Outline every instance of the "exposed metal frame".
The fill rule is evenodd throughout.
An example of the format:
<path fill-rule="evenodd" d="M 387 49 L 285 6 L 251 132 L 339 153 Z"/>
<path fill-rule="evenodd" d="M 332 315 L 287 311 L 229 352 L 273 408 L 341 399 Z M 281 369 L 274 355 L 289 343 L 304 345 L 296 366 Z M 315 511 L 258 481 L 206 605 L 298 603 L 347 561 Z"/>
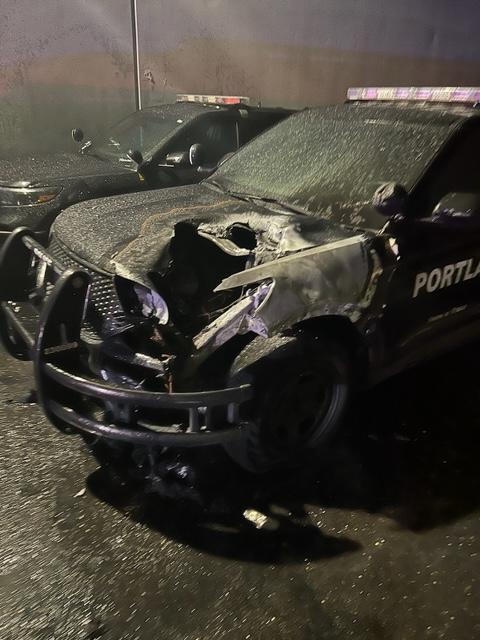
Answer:
<path fill-rule="evenodd" d="M 39 403 L 47 417 L 59 430 L 66 431 L 70 428 L 110 439 L 151 446 L 197 447 L 228 442 L 240 437 L 246 423 L 240 420 L 240 406 L 252 398 L 253 391 L 249 384 L 198 391 L 184 392 L 151 391 L 131 388 L 82 375 L 80 351 L 82 342 L 81 333 L 92 277 L 83 270 L 67 269 L 36 241 L 29 229 L 19 228 L 11 234 L 0 251 L 0 272 L 11 273 L 13 278 L 0 281 L 0 341 L 13 357 L 24 360 L 32 360 Z M 46 264 L 52 289 L 42 303 L 35 304 L 36 279 L 31 269 L 34 258 Z M 92 401 L 101 401 L 119 414 L 100 422 L 89 414 L 87 404 Z M 159 424 L 140 419 L 130 426 L 124 417 L 142 408 L 156 410 Z M 185 413 L 180 424 L 162 424 L 163 410 Z M 217 408 L 224 408 L 220 416 L 215 417 L 211 411 Z"/>

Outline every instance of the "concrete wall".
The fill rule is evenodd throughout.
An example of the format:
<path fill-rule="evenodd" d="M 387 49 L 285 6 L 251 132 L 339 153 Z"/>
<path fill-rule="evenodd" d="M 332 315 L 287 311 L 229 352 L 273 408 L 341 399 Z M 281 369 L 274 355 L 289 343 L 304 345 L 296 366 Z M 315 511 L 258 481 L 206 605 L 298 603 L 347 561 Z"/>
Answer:
<path fill-rule="evenodd" d="M 107 122 L 118 119 L 134 109 L 130 5 L 129 0 L 0 0 L 0 154 L 4 155 L 14 150 L 29 151 L 72 147 L 68 134 L 72 126 L 80 126 L 90 135 L 103 128 Z"/>
<path fill-rule="evenodd" d="M 141 67 L 146 73 L 143 92 L 146 103 L 166 99 L 177 92 L 239 93 L 249 95 L 265 103 L 288 104 L 299 106 L 342 100 L 348 86 L 379 84 L 395 85 L 480 84 L 480 46 L 477 32 L 480 10 L 479 0 L 404 0 L 397 2 L 372 0 L 140 0 L 140 40 L 142 44 Z"/>
<path fill-rule="evenodd" d="M 480 13 L 479 0 L 404 0 L 395 3 L 382 0 L 138 0 L 143 104 L 172 100 L 176 92 L 237 93 L 249 95 L 267 104 L 305 105 L 342 100 L 349 85 L 391 84 L 398 85 L 425 84 L 480 85 L 480 47 L 477 30 Z M 39 150 L 70 147 L 69 129 L 76 124 L 92 135 L 134 108 L 130 0 L 0 0 L 0 155 L 16 150 Z"/>

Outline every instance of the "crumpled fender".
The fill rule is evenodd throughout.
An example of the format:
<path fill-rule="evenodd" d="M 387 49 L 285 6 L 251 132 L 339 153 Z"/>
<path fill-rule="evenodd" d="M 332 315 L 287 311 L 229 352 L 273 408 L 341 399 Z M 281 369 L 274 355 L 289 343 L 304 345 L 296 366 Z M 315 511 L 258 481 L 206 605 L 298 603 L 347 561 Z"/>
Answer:
<path fill-rule="evenodd" d="M 217 287 L 217 291 L 250 285 L 268 280 L 274 281 L 269 294 L 252 314 L 252 319 L 265 327 L 264 335 L 271 336 L 304 320 L 327 315 L 347 316 L 352 322 L 356 322 L 370 302 L 376 282 L 381 271 L 379 257 L 368 245 L 364 235 L 357 235 L 317 247 L 310 248 L 234 274 L 223 280 Z"/>

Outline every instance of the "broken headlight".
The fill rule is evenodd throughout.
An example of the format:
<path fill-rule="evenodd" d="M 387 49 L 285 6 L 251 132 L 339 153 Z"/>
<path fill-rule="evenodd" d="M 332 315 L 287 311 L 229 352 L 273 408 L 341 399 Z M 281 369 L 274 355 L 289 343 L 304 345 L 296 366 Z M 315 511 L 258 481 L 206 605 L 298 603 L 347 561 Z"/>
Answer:
<path fill-rule="evenodd" d="M 140 284 L 118 276 L 115 280 L 115 284 L 119 298 L 123 308 L 128 314 L 136 316 L 142 316 L 145 318 L 152 318 L 157 320 L 159 324 L 167 324 L 169 320 L 169 312 L 168 307 L 165 301 L 159 293 L 152 289 Z"/>
<path fill-rule="evenodd" d="M 46 203 L 52 200 L 60 193 L 61 189 L 57 187 L 40 187 L 36 188 L 22 187 L 0 187 L 0 205 L 13 207 L 18 206 L 28 206 Z"/>
<path fill-rule="evenodd" d="M 268 333 L 268 329 L 261 315 L 257 313 L 272 291 L 275 285 L 274 281 L 261 283 L 256 287 L 247 291 L 223 313 L 194 337 L 194 344 L 198 350 L 207 346 L 219 347 L 235 335 L 244 334 L 250 331 L 266 337 Z"/>

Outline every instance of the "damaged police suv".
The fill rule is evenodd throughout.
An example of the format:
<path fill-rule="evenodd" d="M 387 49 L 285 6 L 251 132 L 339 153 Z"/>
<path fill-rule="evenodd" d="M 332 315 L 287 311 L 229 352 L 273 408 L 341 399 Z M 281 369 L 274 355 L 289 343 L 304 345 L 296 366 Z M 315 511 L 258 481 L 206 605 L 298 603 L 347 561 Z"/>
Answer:
<path fill-rule="evenodd" d="M 305 110 L 288 118 L 244 147 L 199 185 L 80 203 L 58 216 L 46 249 L 25 229 L 18 229 L 3 248 L 0 261 L 1 332 L 4 346 L 15 357 L 33 360 L 40 404 L 55 426 L 137 452 L 148 450 L 152 459 L 164 446 L 183 447 L 220 444 L 243 466 L 255 472 L 300 460 L 305 452 L 317 449 L 340 425 L 352 389 L 369 385 L 480 334 L 480 179 L 477 156 L 480 145 L 479 89 L 449 88 L 351 89 L 346 104 Z"/>

